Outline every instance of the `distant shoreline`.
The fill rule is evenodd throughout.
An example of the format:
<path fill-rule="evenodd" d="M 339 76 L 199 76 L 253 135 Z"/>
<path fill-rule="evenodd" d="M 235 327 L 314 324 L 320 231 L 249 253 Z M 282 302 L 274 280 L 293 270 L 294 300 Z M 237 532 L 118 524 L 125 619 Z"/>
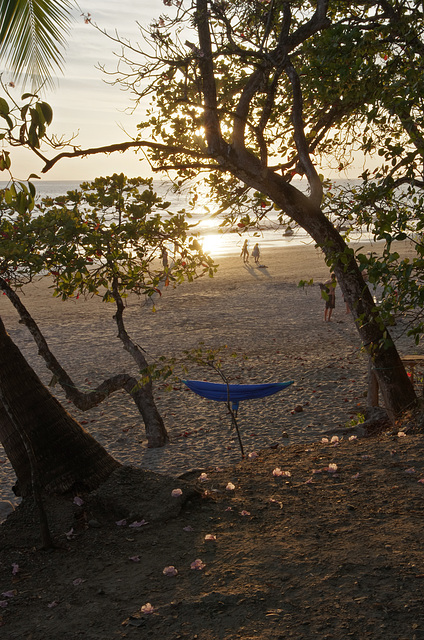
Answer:
<path fill-rule="evenodd" d="M 301 227 L 294 228 L 294 235 L 285 235 L 286 225 L 278 225 L 277 212 L 272 213 L 269 220 L 269 228 L 242 233 L 235 231 L 219 233 L 219 226 L 221 219 L 211 218 L 210 214 L 214 210 L 206 196 L 199 198 L 196 204 L 196 209 L 190 211 L 191 215 L 190 223 L 194 225 L 193 233 L 198 232 L 206 252 L 210 253 L 213 258 L 221 258 L 225 256 L 236 256 L 240 253 L 244 240 L 248 237 L 250 252 L 257 241 L 262 252 L 273 248 L 296 246 L 314 246 L 314 241 Z M 38 198 L 50 196 L 54 198 L 64 194 L 69 190 L 77 189 L 82 182 L 92 181 L 85 179 L 80 180 L 34 180 Z M 170 210 L 174 212 L 182 207 L 187 209 L 187 201 L 184 196 L 172 193 L 169 189 L 169 182 L 163 180 L 153 179 L 153 186 L 162 197 L 171 202 Z M 353 234 L 351 243 L 373 242 L 369 234 L 359 234 Z M 354 179 L 334 181 L 344 183 L 353 183 Z M 6 186 L 7 182 L 1 181 L 0 188 Z M 297 186 L 301 188 L 300 181 Z"/>

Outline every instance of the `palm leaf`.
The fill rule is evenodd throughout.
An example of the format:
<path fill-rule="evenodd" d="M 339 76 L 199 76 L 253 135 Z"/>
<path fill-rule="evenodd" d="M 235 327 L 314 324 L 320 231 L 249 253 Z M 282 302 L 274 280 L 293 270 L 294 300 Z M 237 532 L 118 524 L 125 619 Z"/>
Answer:
<path fill-rule="evenodd" d="M 63 51 L 71 22 L 71 3 L 67 0 L 0 0 L 0 59 L 3 63 L 3 67 L 8 66 L 24 84 L 31 80 L 33 88 L 46 82 L 53 86 L 52 74 L 54 70 L 63 70 Z"/>

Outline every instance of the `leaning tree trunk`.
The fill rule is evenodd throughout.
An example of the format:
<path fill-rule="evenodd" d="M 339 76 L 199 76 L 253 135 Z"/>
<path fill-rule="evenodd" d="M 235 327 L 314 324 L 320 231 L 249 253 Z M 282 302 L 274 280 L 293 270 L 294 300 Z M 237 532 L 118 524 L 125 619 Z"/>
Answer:
<path fill-rule="evenodd" d="M 416 407 L 417 396 L 389 332 L 383 322 L 355 259 L 353 251 L 317 205 L 301 192 L 275 173 L 267 174 L 260 173 L 258 161 L 249 154 L 244 152 L 237 160 L 237 171 L 231 161 L 232 172 L 251 186 L 267 195 L 303 228 L 307 231 L 324 253 L 326 262 L 335 273 L 345 299 L 350 308 L 364 348 L 370 356 L 388 414 L 393 422 L 404 413 Z M 239 171 L 238 166 L 243 166 L 243 172 Z"/>
<path fill-rule="evenodd" d="M 0 411 L 0 439 L 18 478 L 17 495 L 25 495 L 31 492 L 31 463 L 25 443 L 29 443 L 35 464 L 38 483 L 46 492 L 62 494 L 71 491 L 91 490 L 98 487 L 120 464 L 87 432 L 71 417 L 41 382 L 36 374 L 6 332 L 4 325 L 0 318 L 0 400 L 4 407 Z"/>
<path fill-rule="evenodd" d="M 117 374 L 104 381 L 94 389 L 84 393 L 79 390 L 73 380 L 61 365 L 51 351 L 37 324 L 19 297 L 4 279 L 0 277 L 0 288 L 8 297 L 20 316 L 20 320 L 29 330 L 38 348 L 38 353 L 44 360 L 47 367 L 53 375 L 54 379 L 63 389 L 67 398 L 81 411 L 86 411 L 96 406 L 117 390 L 123 389 L 131 396 L 141 415 L 145 425 L 148 447 L 152 448 L 164 446 L 168 439 L 164 424 L 156 408 L 153 397 L 152 385 L 141 385 L 135 377 L 128 374 Z M 141 368 L 147 367 L 146 360 Z M 140 361 L 136 359 L 140 366 Z"/>
<path fill-rule="evenodd" d="M 153 384 L 147 375 L 147 382 L 139 382 L 134 387 L 129 384 L 125 387 L 137 400 L 145 424 L 149 447 L 160 447 L 165 445 L 168 440 L 167 432 L 162 418 L 156 406 L 153 395 Z M 113 295 L 117 306 L 117 311 L 114 317 L 118 328 L 118 337 L 122 341 L 124 349 L 131 355 L 139 368 L 140 372 L 148 370 L 148 363 L 139 347 L 131 339 L 126 330 L 123 319 L 124 306 L 122 298 L 119 293 L 116 279 L 112 288 Z"/>

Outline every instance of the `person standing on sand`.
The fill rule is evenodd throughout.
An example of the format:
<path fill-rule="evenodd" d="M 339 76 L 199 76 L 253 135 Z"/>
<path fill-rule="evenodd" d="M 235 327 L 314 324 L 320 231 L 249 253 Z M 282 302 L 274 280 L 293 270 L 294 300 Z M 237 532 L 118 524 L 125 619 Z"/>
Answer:
<path fill-rule="evenodd" d="M 166 248 L 164 247 L 163 246 L 162 253 L 162 262 L 164 269 L 167 269 L 169 265 L 168 258 L 168 253 Z"/>
<path fill-rule="evenodd" d="M 248 244 L 248 240 L 246 239 L 244 242 L 240 256 L 243 258 L 243 262 L 245 263 L 248 262 L 249 258 Z"/>
<path fill-rule="evenodd" d="M 330 279 L 326 281 L 323 285 L 320 285 L 321 289 L 321 294 L 325 301 L 324 321 L 329 322 L 331 321 L 332 312 L 335 307 L 335 290 L 337 283 L 335 274 L 331 273 Z"/>
<path fill-rule="evenodd" d="M 260 251 L 258 243 L 256 243 L 252 251 L 252 257 L 254 257 L 255 263 L 256 264 L 258 264 L 260 256 Z"/>

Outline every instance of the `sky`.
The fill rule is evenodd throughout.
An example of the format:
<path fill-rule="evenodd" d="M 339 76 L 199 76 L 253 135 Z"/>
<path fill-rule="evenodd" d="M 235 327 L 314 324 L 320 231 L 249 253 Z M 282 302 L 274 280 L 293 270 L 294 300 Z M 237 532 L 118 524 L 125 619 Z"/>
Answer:
<path fill-rule="evenodd" d="M 146 27 L 153 19 L 163 13 L 165 8 L 162 0 L 143 0 L 137 3 L 132 0 L 80 0 L 79 5 L 81 10 L 74 10 L 75 20 L 71 28 L 68 45 L 64 53 L 65 62 L 63 75 L 57 74 L 56 89 L 46 91 L 42 98 L 53 107 L 53 122 L 48 131 L 67 138 L 78 132 L 77 144 L 84 148 L 127 141 L 128 137 L 122 129 L 135 134 L 137 122 L 142 121 L 142 115 L 131 115 L 126 111 L 130 101 L 129 94 L 106 83 L 104 74 L 96 67 L 100 64 L 111 70 L 116 69 L 118 47 L 85 22 L 80 13 L 90 13 L 93 21 L 112 34 L 117 30 L 122 37 L 141 42 L 137 21 Z M 141 156 L 130 151 L 123 154 L 98 155 L 83 159 L 63 159 L 41 179 L 47 180 L 87 180 L 121 171 L 129 176 L 150 175 L 146 161 L 140 162 Z M 25 181 L 31 173 L 39 174 L 43 164 L 32 154 L 15 148 L 12 152 L 12 167 L 14 176 Z M 19 99 L 22 93 L 22 87 L 17 82 L 15 89 L 11 89 L 14 98 Z M 6 83 L 15 79 L 4 69 L 2 78 Z"/>
<path fill-rule="evenodd" d="M 91 20 L 111 34 L 117 31 L 122 38 L 142 43 L 137 22 L 146 27 L 156 18 L 170 10 L 161 0 L 143 0 L 137 3 L 132 0 L 79 0 L 79 8 L 74 11 L 75 20 L 70 31 L 67 48 L 64 52 L 64 75 L 57 75 L 56 90 L 47 90 L 43 97 L 52 107 L 54 116 L 49 132 L 66 139 L 78 133 L 75 143 L 83 148 L 102 146 L 129 140 L 125 132 L 135 135 L 137 123 L 143 120 L 143 112 L 129 113 L 128 108 L 131 103 L 131 94 L 107 83 L 105 75 L 97 66 L 102 65 L 112 72 L 115 68 L 118 60 L 119 46 L 106 38 L 89 24 L 85 24 L 83 14 L 90 14 Z M 83 159 L 63 159 L 45 175 L 40 173 L 43 163 L 30 152 L 15 148 L 12 152 L 12 168 L 14 177 L 23 180 L 35 173 L 45 180 L 90 180 L 96 177 L 110 175 L 115 172 L 123 172 L 130 177 L 151 175 L 149 167 L 142 155 L 129 150 L 125 153 L 100 154 Z M 23 89 L 16 81 L 16 88 L 10 90 L 18 102 Z M 7 82 L 16 80 L 3 68 L 3 80 Z M 360 165 L 350 168 L 351 177 L 357 176 L 361 169 Z M 349 176 L 340 174 L 327 174 L 331 178 L 345 178 Z M 8 179 L 0 174 L 0 181 Z"/>

